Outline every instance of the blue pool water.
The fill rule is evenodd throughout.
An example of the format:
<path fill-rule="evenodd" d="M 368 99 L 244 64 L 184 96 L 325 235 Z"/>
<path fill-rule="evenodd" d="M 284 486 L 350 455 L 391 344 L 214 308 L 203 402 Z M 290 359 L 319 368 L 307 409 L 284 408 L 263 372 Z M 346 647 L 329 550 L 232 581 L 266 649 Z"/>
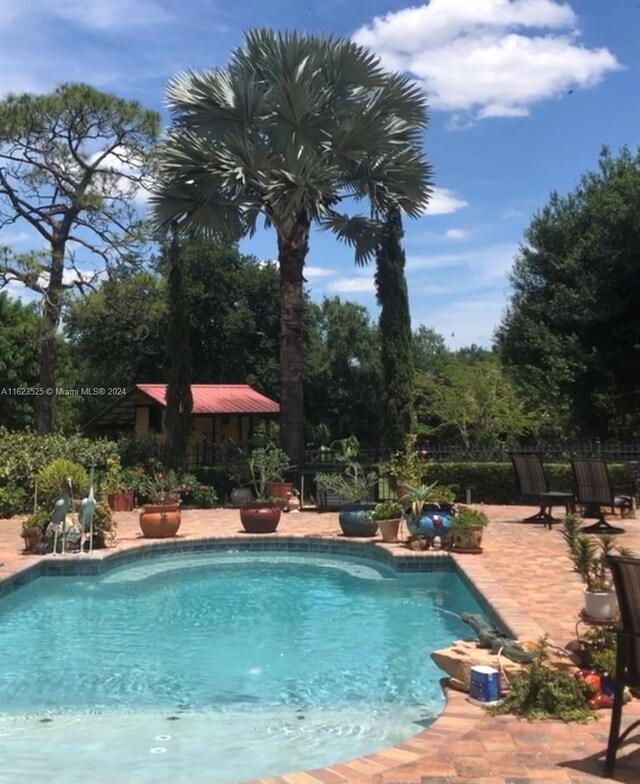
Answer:
<path fill-rule="evenodd" d="M 142 561 L 93 577 L 44 577 L 0 600 L 0 783 L 85 782 L 88 768 L 94 784 L 194 782 L 215 784 L 311 768 L 367 754 L 420 731 L 437 717 L 445 704 L 438 681 L 441 676 L 428 654 L 470 631 L 453 613 L 484 611 L 455 572 L 440 571 L 413 575 L 399 574 L 376 562 L 330 556 L 269 553 L 175 555 Z"/>

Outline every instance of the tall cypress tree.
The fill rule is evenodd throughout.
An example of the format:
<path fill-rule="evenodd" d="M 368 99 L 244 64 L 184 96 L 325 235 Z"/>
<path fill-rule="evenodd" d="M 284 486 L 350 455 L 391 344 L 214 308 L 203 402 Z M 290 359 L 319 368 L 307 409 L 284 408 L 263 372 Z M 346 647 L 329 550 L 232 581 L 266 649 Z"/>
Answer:
<path fill-rule="evenodd" d="M 382 453 L 387 455 L 402 448 L 406 436 L 415 430 L 416 421 L 414 405 L 414 363 L 408 293 L 405 274 L 406 257 L 402 245 L 403 231 L 400 210 L 396 207 L 387 213 L 377 251 L 376 292 L 381 311 L 379 323 L 380 327 L 381 359 L 383 387 L 380 423 L 380 441 Z"/>
<path fill-rule="evenodd" d="M 167 282 L 168 314 L 167 351 L 165 365 L 167 376 L 166 400 L 167 404 L 165 428 L 166 432 L 165 455 L 165 464 L 171 468 L 182 470 L 186 468 L 188 439 L 191 427 L 191 415 L 193 404 L 191 389 L 192 358 L 190 343 L 190 318 L 187 300 L 185 280 L 188 274 L 175 226 L 169 249 L 169 265 Z"/>

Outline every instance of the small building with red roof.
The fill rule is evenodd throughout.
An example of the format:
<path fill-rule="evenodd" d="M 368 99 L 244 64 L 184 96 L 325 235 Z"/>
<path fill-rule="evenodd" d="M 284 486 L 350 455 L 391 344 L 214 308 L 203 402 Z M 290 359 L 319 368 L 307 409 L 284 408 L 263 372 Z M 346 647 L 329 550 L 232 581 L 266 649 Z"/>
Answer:
<path fill-rule="evenodd" d="M 257 430 L 271 434 L 279 415 L 279 404 L 246 384 L 193 384 L 191 388 L 193 400 L 193 426 L 190 442 L 188 462 L 191 468 L 206 465 L 220 465 L 226 461 L 231 443 L 247 443 Z M 167 384 L 149 384 L 137 384 L 124 395 L 115 400 L 86 425 L 85 430 L 92 434 L 116 438 L 120 436 L 153 437 L 161 444 L 165 438 L 166 390 Z"/>

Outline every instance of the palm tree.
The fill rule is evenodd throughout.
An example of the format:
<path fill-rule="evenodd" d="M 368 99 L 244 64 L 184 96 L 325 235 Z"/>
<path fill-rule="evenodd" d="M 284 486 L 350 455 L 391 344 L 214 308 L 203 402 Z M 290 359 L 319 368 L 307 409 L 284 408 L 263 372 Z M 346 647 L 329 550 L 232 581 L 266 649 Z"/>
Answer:
<path fill-rule="evenodd" d="M 281 445 L 294 465 L 302 466 L 304 421 L 302 372 L 303 271 L 312 223 L 354 246 L 357 263 L 365 263 L 376 253 L 378 222 L 370 217 L 395 206 L 414 218 L 424 210 L 430 193 L 430 168 L 420 146 L 427 121 L 427 102 L 420 88 L 404 75 L 385 72 L 375 55 L 347 39 L 257 29 L 247 33 L 242 47 L 234 51 L 226 68 L 177 74 L 169 83 L 167 95 L 173 123 L 160 153 L 160 181 L 153 200 L 157 225 L 165 229 L 176 221 L 182 231 L 216 232 L 222 228 L 239 236 L 254 234 L 260 218 L 277 232 L 280 284 Z M 366 215 L 354 214 L 353 203 L 365 200 L 370 205 Z"/>

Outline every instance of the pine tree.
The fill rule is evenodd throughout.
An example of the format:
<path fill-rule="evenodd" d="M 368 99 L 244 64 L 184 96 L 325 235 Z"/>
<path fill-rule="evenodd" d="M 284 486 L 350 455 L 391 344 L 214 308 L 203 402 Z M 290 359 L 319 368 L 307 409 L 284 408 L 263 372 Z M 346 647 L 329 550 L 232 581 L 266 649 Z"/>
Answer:
<path fill-rule="evenodd" d="M 188 273 L 177 235 L 174 231 L 169 251 L 168 292 L 168 319 L 167 352 L 165 366 L 167 373 L 166 408 L 166 427 L 165 462 L 168 467 L 180 470 L 186 469 L 188 440 L 191 427 L 191 413 L 193 405 L 191 389 L 191 373 L 192 369 L 190 339 L 190 319 L 187 301 L 185 279 Z"/>
<path fill-rule="evenodd" d="M 406 436 L 415 430 L 414 388 L 414 362 L 411 338 L 411 328 L 408 293 L 405 275 L 405 254 L 402 245 L 403 231 L 400 210 L 396 207 L 387 213 L 377 251 L 377 269 L 375 277 L 378 303 L 381 307 L 380 326 L 381 359 L 383 388 L 380 424 L 380 441 L 382 453 L 387 455 L 402 448 Z"/>

